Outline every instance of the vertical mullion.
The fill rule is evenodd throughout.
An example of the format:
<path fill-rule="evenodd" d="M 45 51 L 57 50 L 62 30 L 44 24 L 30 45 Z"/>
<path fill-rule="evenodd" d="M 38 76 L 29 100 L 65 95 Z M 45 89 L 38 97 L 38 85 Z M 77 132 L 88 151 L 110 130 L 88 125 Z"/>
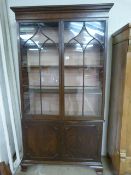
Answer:
<path fill-rule="evenodd" d="M 83 53 L 83 89 L 82 93 L 83 91 L 82 98 L 82 116 L 84 116 L 84 74 L 85 76 L 84 67 L 85 62 L 84 59 L 85 55 L 85 51 L 82 47 Z M 86 22 L 83 22 L 83 26 L 82 29 L 84 27 L 85 23 Z"/>
<path fill-rule="evenodd" d="M 65 112 L 64 107 L 64 34 L 63 36 L 64 30 L 64 23 L 61 19 L 60 24 L 60 29 L 59 27 L 60 35 L 60 40 L 59 44 L 60 52 L 60 71 L 61 85 L 60 90 L 61 88 L 61 119 L 64 119 L 64 110 Z"/>
<path fill-rule="evenodd" d="M 109 101 L 105 99 L 107 97 L 105 97 L 106 95 L 104 94 L 108 94 L 107 91 L 106 85 L 108 88 L 108 83 L 110 80 L 108 82 L 106 77 L 107 73 L 107 68 L 106 70 L 107 64 L 107 44 L 108 36 L 107 38 L 108 34 L 108 19 L 106 19 L 104 29 L 104 34 L 105 32 L 104 39 L 104 51 L 102 51 L 103 55 L 101 58 L 103 58 L 103 72 L 102 81 L 103 79 L 102 84 L 102 101 L 101 114 L 103 117 L 103 119 L 104 121 L 105 111 L 104 109 L 107 107 L 107 112 L 109 107 L 109 105 L 104 102 L 106 101 L 104 100 Z"/>
<path fill-rule="evenodd" d="M 62 80 L 61 74 L 62 70 L 61 72 L 61 24 L 59 20 L 59 24 L 58 22 L 59 26 L 58 32 L 59 30 L 58 37 L 58 45 L 59 59 L 59 115 L 61 118 L 62 111 L 61 113 L 62 107 L 61 108 L 62 103 L 62 97 L 61 99 L 62 95 L 61 90 L 61 83 L 62 85 L 61 81 L 62 83 L 61 78 Z"/>
<path fill-rule="evenodd" d="M 41 87 L 41 58 L 40 60 L 41 49 L 39 49 L 39 68 L 40 80 L 40 97 L 41 109 L 41 116 L 42 114 L 42 100 Z"/>
<path fill-rule="evenodd" d="M 85 55 L 85 51 L 83 49 L 83 88 L 82 101 L 83 99 L 82 104 L 82 116 L 84 116 L 84 75 L 85 77 L 84 66 L 85 62 L 84 59 Z"/>

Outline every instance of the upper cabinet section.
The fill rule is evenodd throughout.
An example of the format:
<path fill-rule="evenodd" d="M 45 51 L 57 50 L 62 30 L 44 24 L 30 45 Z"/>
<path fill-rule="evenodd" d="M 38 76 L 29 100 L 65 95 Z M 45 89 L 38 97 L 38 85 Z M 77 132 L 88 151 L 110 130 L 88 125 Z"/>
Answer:
<path fill-rule="evenodd" d="M 107 22 L 108 13 L 113 4 L 95 4 L 91 5 L 60 6 L 36 7 L 13 7 L 12 9 L 16 14 L 18 25 L 19 38 L 18 36 L 19 46 L 20 73 L 21 87 L 22 111 L 25 117 L 32 115 L 36 117 L 38 116 L 53 119 L 77 120 L 78 119 L 83 120 L 90 119 L 103 119 L 105 98 L 106 56 Z"/>

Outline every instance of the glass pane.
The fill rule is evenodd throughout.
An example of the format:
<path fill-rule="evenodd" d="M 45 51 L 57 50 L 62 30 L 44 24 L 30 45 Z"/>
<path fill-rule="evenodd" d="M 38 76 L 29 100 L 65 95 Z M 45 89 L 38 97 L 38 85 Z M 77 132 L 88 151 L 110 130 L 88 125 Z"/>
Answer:
<path fill-rule="evenodd" d="M 68 67 L 70 68 L 66 67 L 68 68 L 65 67 L 65 73 L 64 82 L 65 86 L 83 86 L 83 69 L 81 68 L 72 68 Z"/>
<path fill-rule="evenodd" d="M 85 68 L 84 71 L 84 86 L 100 86 L 101 84 L 99 76 L 99 72 L 100 70 L 96 68 Z"/>
<path fill-rule="evenodd" d="M 77 66 L 83 65 L 83 51 L 79 43 L 71 43 L 66 46 L 68 47 L 65 47 L 64 62 L 65 65 L 69 65 L 72 66 L 72 65 Z"/>
<path fill-rule="evenodd" d="M 31 67 L 35 66 L 39 66 L 40 63 L 38 62 L 40 61 L 39 58 L 39 51 L 36 45 L 32 48 L 32 45 L 29 44 L 32 43 L 33 45 L 33 42 L 29 41 L 31 42 L 28 41 L 25 46 L 27 47 L 27 57 L 26 55 L 25 60 L 26 66 Z M 26 62 L 27 59 L 27 64 Z"/>
<path fill-rule="evenodd" d="M 28 90 L 28 87 L 23 88 L 25 89 L 24 96 L 24 112 L 27 114 L 41 114 L 41 106 L 40 93 L 37 89 L 35 92 L 32 88 Z"/>
<path fill-rule="evenodd" d="M 42 112 L 43 114 L 54 115 L 58 115 L 59 113 L 59 95 L 56 93 L 44 93 L 46 94 L 42 93 Z"/>
<path fill-rule="evenodd" d="M 59 114 L 59 52 L 58 35 L 59 27 L 57 22 L 46 22 L 42 23 L 21 23 L 20 26 L 21 49 L 22 53 L 22 78 L 24 86 L 28 87 L 29 90 L 24 92 L 25 111 L 28 111 L 29 114 L 41 114 L 54 115 Z M 28 110 L 26 110 L 26 109 L 28 105 Z"/>
<path fill-rule="evenodd" d="M 36 45 L 37 45 L 38 48 L 42 48 L 45 42 L 46 43 L 58 43 L 58 23 L 52 22 L 54 23 L 50 22 L 46 22 L 48 23 L 21 23 L 20 28 L 20 38 L 21 38 L 23 43 L 27 42 L 28 41 L 30 42 L 31 41 Z"/>
<path fill-rule="evenodd" d="M 28 71 L 29 81 L 29 86 L 33 86 L 34 87 L 35 86 L 40 87 L 40 70 L 39 69 L 34 67 L 35 68 L 31 67 L 28 67 Z"/>
<path fill-rule="evenodd" d="M 95 116 L 93 117 L 97 116 L 101 116 L 102 99 L 102 93 L 100 89 L 94 89 L 84 88 L 84 115 L 87 116 Z"/>
<path fill-rule="evenodd" d="M 82 28 L 83 24 L 82 22 L 65 22 L 64 25 L 64 43 L 69 43 L 72 39 L 73 38 L 78 35 Z"/>
<path fill-rule="evenodd" d="M 83 93 L 82 95 L 83 90 L 79 88 L 75 87 L 74 88 L 66 87 L 65 90 L 65 115 L 72 116 L 81 116 L 82 114 L 82 97 Z"/>
<path fill-rule="evenodd" d="M 46 68 L 42 68 L 41 71 L 41 82 L 42 86 L 59 86 L 59 70 L 57 68 L 45 67 Z"/>
<path fill-rule="evenodd" d="M 41 68 L 41 85 L 44 86 L 59 86 L 59 73 L 58 69 L 54 68 L 46 67 L 45 68 Z M 40 70 L 38 68 L 28 67 L 29 84 L 31 86 L 40 86 Z"/>
<path fill-rule="evenodd" d="M 32 23 L 34 24 L 30 23 L 26 24 L 28 23 L 23 23 L 21 24 L 20 25 L 20 31 L 21 45 L 23 45 L 28 41 L 32 41 L 29 39 L 35 35 L 37 31 L 38 25 L 37 23 Z"/>
<path fill-rule="evenodd" d="M 89 34 L 95 38 L 96 39 L 102 44 L 104 43 L 105 33 L 105 22 L 103 21 L 98 21 L 92 22 L 93 21 L 89 22 L 85 22 L 86 29 L 88 30 Z"/>
<path fill-rule="evenodd" d="M 25 113 L 30 114 L 41 114 L 41 111 L 43 114 L 52 115 L 58 115 L 59 113 L 59 94 L 57 93 L 53 93 L 53 89 L 49 89 L 49 87 L 47 91 L 47 88 L 43 90 L 42 89 L 40 94 L 40 90 L 39 92 L 37 88 L 35 88 L 37 89 L 33 88 L 30 88 L 29 92 L 25 92 L 24 95 L 24 109 Z M 41 105 L 42 106 L 42 112 L 41 110 Z M 45 92 L 47 93 L 42 93 Z"/>
<path fill-rule="evenodd" d="M 59 53 L 58 55 L 59 51 L 55 44 L 52 43 L 52 45 L 50 44 L 45 44 L 44 48 L 41 50 L 41 56 L 40 54 L 41 58 L 41 66 L 57 66 L 58 69 L 59 63 Z"/>
<path fill-rule="evenodd" d="M 94 40 L 90 42 L 87 46 L 84 53 L 84 65 L 90 66 L 94 66 L 99 67 L 103 66 L 104 59 L 103 61 L 103 59 L 104 51 L 102 47 L 98 41 Z"/>

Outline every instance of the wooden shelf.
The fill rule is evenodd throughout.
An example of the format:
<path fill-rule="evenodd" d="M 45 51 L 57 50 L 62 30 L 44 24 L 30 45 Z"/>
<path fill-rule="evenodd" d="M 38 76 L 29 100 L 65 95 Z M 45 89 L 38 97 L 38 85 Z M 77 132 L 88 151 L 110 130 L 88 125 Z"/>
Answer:
<path fill-rule="evenodd" d="M 80 68 L 103 68 L 103 65 L 83 65 L 85 66 L 81 65 L 65 65 L 64 68 L 69 68 L 73 69 L 77 68 L 75 69 Z M 57 68 L 60 66 L 58 65 L 40 65 L 42 66 L 36 65 L 29 65 L 28 67 L 26 66 L 22 66 L 22 68 L 35 68 L 33 69 L 40 68 Z"/>
<path fill-rule="evenodd" d="M 102 92 L 100 88 L 101 87 L 91 87 L 87 86 L 83 88 L 83 86 L 81 86 L 75 87 L 77 86 L 72 87 L 66 86 L 64 89 L 65 94 L 67 93 L 71 94 L 72 93 L 83 93 L 83 89 L 84 91 L 85 92 L 91 94 L 102 94 Z M 28 86 L 24 86 L 25 88 L 25 89 L 29 89 L 29 90 L 29 91 L 37 93 L 59 93 L 60 91 L 59 92 L 59 87 L 41 87 L 41 88 L 38 86 L 31 86 L 33 87 L 29 86 L 30 87 L 28 88 Z"/>
<path fill-rule="evenodd" d="M 85 88 L 81 87 L 65 87 L 64 92 L 67 93 L 83 93 L 83 89 L 85 94 L 86 91 L 86 93 L 93 94 L 102 94 L 102 92 L 100 88 L 98 87 L 83 87 Z"/>
<path fill-rule="evenodd" d="M 31 69 L 35 68 L 33 69 L 46 68 L 58 68 L 60 66 L 58 65 L 40 65 L 42 66 L 36 65 L 30 65 L 26 66 L 22 66 L 22 68 L 33 68 Z"/>
<path fill-rule="evenodd" d="M 103 65 L 83 65 L 85 66 L 81 65 L 66 65 L 63 67 L 68 68 L 72 68 L 70 69 L 75 68 L 77 69 L 78 68 L 103 68 Z"/>

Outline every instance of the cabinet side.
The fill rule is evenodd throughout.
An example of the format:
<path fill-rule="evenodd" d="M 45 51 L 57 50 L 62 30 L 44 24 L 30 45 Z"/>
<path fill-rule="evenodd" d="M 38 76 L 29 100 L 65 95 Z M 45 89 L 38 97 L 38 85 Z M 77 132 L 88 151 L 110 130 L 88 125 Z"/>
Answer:
<path fill-rule="evenodd" d="M 131 26 L 129 29 L 129 43 L 127 51 L 126 60 L 126 65 L 125 78 L 124 91 L 123 102 L 123 106 L 122 123 L 121 132 L 120 153 L 120 172 L 124 174 L 125 173 L 130 174 L 131 172 L 131 141 L 130 137 L 131 133 Z"/>
<path fill-rule="evenodd" d="M 120 147 L 125 144 L 126 140 L 125 139 L 124 141 L 125 137 L 122 138 L 122 134 L 123 122 L 125 117 L 123 114 L 125 109 L 124 109 L 125 89 L 126 83 L 125 85 L 126 77 L 127 54 L 129 43 L 129 32 L 130 30 L 129 25 L 127 25 L 114 34 L 112 40 L 113 38 L 113 46 L 112 65 L 111 84 L 110 102 L 109 111 L 109 118 L 108 137 L 108 143 L 107 145 L 108 149 L 108 153 L 112 161 L 113 166 L 116 173 L 119 173 L 121 168 L 120 163 L 123 158 L 125 151 L 124 147 Z"/>

